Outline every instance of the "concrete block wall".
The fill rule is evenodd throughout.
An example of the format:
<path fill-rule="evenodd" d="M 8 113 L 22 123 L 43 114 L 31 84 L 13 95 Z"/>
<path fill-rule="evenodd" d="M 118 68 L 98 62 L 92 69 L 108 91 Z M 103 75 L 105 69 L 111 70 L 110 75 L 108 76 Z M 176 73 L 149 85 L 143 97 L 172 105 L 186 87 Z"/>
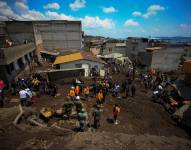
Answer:
<path fill-rule="evenodd" d="M 37 31 L 40 32 L 44 50 L 52 51 L 57 50 L 65 51 L 72 50 L 80 50 L 82 47 L 82 35 L 81 22 L 65 21 L 43 21 L 41 22 L 35 22 L 34 24 L 35 30 L 39 30 Z M 36 33 L 38 32 L 34 32 Z"/>
<path fill-rule="evenodd" d="M 29 53 L 35 50 L 35 46 L 34 43 L 27 43 L 29 44 L 24 44 L 20 45 L 7 48 L 1 49 L 3 51 L 5 58 L 4 57 L 4 62 L 1 64 L 9 64 Z"/>
<path fill-rule="evenodd" d="M 25 21 L 26 22 L 18 21 L 9 21 L 7 22 L 6 23 L 6 29 L 8 33 L 8 35 L 10 39 L 13 43 L 14 44 L 18 45 L 19 44 L 23 43 L 24 40 L 28 40 L 30 42 L 34 42 L 34 35 L 33 26 L 32 22 L 28 21 L 29 22 Z"/>
<path fill-rule="evenodd" d="M 180 47 L 175 47 L 171 48 L 169 47 L 167 48 L 156 51 L 155 50 L 152 54 L 152 60 L 151 67 L 154 68 L 158 69 L 165 72 L 175 70 L 177 69 L 180 62 L 180 59 L 183 53 L 184 53 L 184 49 Z"/>
<path fill-rule="evenodd" d="M 137 56 L 137 62 L 142 65 L 150 67 L 152 62 L 152 52 L 139 52 Z"/>
<path fill-rule="evenodd" d="M 47 72 L 49 80 L 52 82 L 58 81 L 61 80 L 65 80 L 65 78 L 68 82 L 67 78 L 75 78 L 84 77 L 84 73 L 85 73 L 84 69 L 78 69 L 76 70 L 63 70 L 55 71 Z"/>

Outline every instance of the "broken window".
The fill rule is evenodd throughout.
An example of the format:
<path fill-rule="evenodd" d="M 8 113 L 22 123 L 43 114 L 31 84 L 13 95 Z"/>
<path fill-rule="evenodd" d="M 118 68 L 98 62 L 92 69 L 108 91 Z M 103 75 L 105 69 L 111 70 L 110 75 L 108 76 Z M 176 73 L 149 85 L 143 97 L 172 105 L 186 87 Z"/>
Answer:
<path fill-rule="evenodd" d="M 14 72 L 14 66 L 12 62 L 9 66 L 10 66 L 11 73 L 13 70 Z"/>
<path fill-rule="evenodd" d="M 7 65 L 5 66 L 7 73 L 7 74 L 11 75 L 11 71 L 9 65 Z"/>
<path fill-rule="evenodd" d="M 26 63 L 30 63 L 29 59 L 27 55 L 24 56 L 26 61 L 28 62 Z"/>
<path fill-rule="evenodd" d="M 19 68 L 23 68 L 24 66 L 24 62 L 23 64 L 22 58 L 19 58 L 17 62 L 19 67 Z"/>

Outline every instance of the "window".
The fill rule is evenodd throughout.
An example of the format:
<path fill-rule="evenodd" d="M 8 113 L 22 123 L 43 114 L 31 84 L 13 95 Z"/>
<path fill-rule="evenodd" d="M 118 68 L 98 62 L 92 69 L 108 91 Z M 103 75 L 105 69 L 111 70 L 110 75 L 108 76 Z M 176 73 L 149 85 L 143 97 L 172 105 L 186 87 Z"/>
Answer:
<path fill-rule="evenodd" d="M 76 69 L 77 68 L 81 68 L 82 66 L 82 64 L 78 63 L 80 64 L 75 64 Z"/>
<path fill-rule="evenodd" d="M 19 68 L 23 68 L 24 66 L 24 62 L 23 64 L 22 58 L 19 58 L 17 61 Z"/>
<path fill-rule="evenodd" d="M 9 75 L 11 75 L 11 71 L 9 65 L 4 66 L 6 67 L 6 70 Z"/>
<path fill-rule="evenodd" d="M 11 73 L 13 70 L 14 72 L 14 66 L 12 62 L 9 66 L 10 66 Z"/>

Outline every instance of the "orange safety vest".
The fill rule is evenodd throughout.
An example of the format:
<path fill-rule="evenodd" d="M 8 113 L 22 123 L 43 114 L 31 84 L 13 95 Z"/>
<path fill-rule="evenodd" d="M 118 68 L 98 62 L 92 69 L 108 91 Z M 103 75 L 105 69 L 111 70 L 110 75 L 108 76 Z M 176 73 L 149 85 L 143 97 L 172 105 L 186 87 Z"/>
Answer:
<path fill-rule="evenodd" d="M 89 94 L 89 87 L 85 87 L 87 88 L 84 88 L 84 94 Z"/>
<path fill-rule="evenodd" d="M 80 87 L 78 86 L 76 86 L 75 91 L 76 95 L 78 95 L 80 91 Z"/>
<path fill-rule="evenodd" d="M 100 91 L 97 95 L 97 100 L 102 101 L 103 99 L 103 93 L 101 92 Z"/>
<path fill-rule="evenodd" d="M 74 90 L 70 90 L 68 94 L 68 96 L 73 96 L 71 97 L 75 96 L 75 91 Z"/>

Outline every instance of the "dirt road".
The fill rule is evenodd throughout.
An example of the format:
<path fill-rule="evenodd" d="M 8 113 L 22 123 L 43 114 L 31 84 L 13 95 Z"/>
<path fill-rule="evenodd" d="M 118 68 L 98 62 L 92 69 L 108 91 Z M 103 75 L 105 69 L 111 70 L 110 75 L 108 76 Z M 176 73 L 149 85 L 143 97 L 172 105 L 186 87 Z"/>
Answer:
<path fill-rule="evenodd" d="M 48 129 L 43 129 L 22 124 L 22 126 L 26 126 L 26 130 L 22 131 L 16 128 L 11 124 L 19 109 L 15 107 L 4 108 L 0 110 L 0 149 L 129 149 L 133 150 L 140 149 L 180 149 L 185 150 L 190 149 L 191 145 L 190 138 L 186 132 L 186 131 L 178 127 L 174 121 L 172 121 L 169 115 L 161 105 L 151 102 L 151 96 L 149 92 L 142 91 L 140 85 L 137 83 L 137 92 L 134 98 L 130 97 L 123 99 L 117 99 L 110 96 L 106 97 L 106 103 L 104 106 L 101 121 L 101 127 L 97 131 L 93 130 L 87 131 L 84 133 L 79 133 L 73 132 L 69 134 L 61 135 L 55 133 Z M 61 96 L 57 98 L 53 98 L 46 96 L 42 96 L 37 99 L 37 103 L 32 108 L 39 110 L 43 106 L 50 106 L 55 105 L 59 107 L 63 104 L 64 100 L 62 96 L 64 88 L 66 93 L 70 85 L 65 86 L 60 86 L 59 89 Z M 111 123 L 112 112 L 112 108 L 115 103 L 118 103 L 121 107 L 121 112 L 118 118 L 120 122 L 117 126 Z M 91 118 L 91 109 L 95 102 L 95 98 L 93 98 L 89 101 L 83 101 L 82 100 Z M 68 128 L 75 129 L 75 123 Z M 123 79 L 123 77 L 119 77 L 116 79 Z M 15 106 L 18 103 L 14 103 Z M 12 104 L 8 106 L 14 105 Z"/>

